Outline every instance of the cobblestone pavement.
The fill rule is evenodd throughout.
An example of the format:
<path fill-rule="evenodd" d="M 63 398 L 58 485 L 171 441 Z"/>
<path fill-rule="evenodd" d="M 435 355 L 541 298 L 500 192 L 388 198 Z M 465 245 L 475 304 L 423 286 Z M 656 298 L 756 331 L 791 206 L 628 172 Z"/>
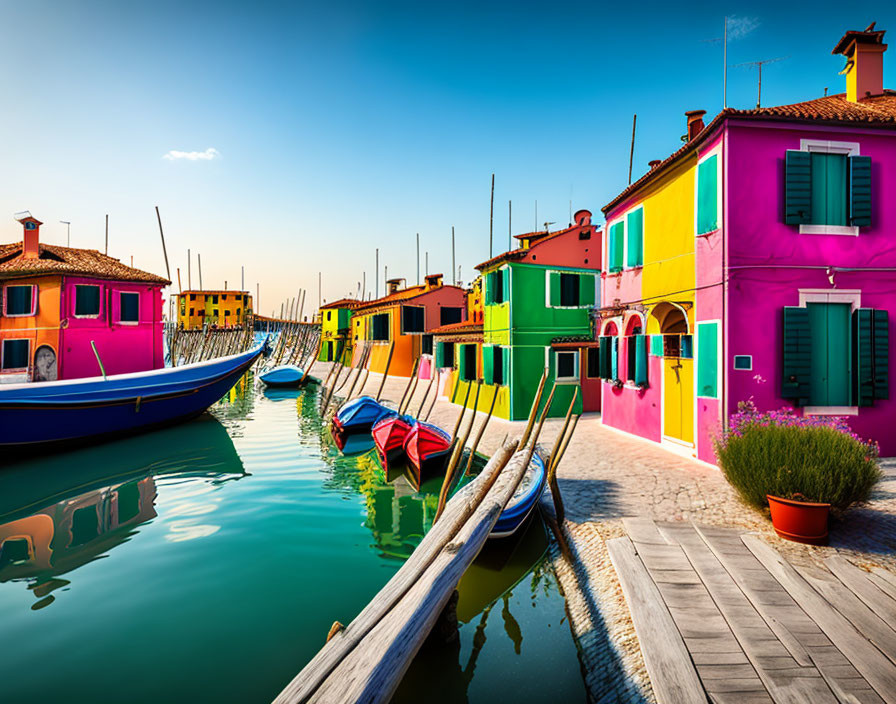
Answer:
<path fill-rule="evenodd" d="M 571 626 L 578 645 L 587 686 L 593 702 L 654 701 L 643 660 L 619 583 L 606 553 L 605 540 L 623 535 L 622 517 L 641 516 L 663 521 L 684 520 L 756 531 L 793 563 L 812 564 L 838 552 L 863 567 L 875 565 L 896 571 L 896 458 L 883 461 L 884 479 L 878 484 L 867 506 L 849 512 L 843 520 L 833 523 L 829 547 L 808 546 L 778 539 L 767 516 L 742 502 L 719 470 L 603 425 L 598 414 L 586 414 L 580 421 L 558 471 L 559 488 L 566 510 L 565 530 L 574 559 L 571 566 L 554 546 L 554 566 L 567 600 Z M 478 451 L 490 455 L 508 434 L 520 434 L 526 423 L 491 419 Z M 440 397 L 429 420 L 452 431 L 460 409 Z M 406 389 L 407 379 L 387 379 L 382 398 L 397 401 Z M 550 448 L 563 423 L 561 418 L 546 421 L 540 442 Z M 429 383 L 420 381 L 410 407 L 414 413 L 423 400 Z M 378 388 L 380 377 L 373 373 L 365 391 Z M 474 433 L 486 416 L 478 413 Z M 431 390 L 424 406 L 428 410 L 433 397 Z M 461 428 L 465 428 L 471 415 L 468 411 Z"/>

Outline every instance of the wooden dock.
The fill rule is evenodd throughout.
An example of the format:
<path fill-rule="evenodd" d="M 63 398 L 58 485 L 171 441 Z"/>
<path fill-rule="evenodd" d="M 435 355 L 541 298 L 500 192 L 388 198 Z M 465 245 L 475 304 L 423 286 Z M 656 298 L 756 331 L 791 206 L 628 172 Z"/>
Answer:
<path fill-rule="evenodd" d="M 792 565 L 756 534 L 683 522 L 656 522 L 645 519 L 624 519 L 627 536 L 608 541 L 607 546 L 628 604 L 654 690 L 659 704 L 704 702 L 816 704 L 896 702 L 896 576 L 885 571 L 867 572 L 839 556 L 827 558 L 824 568 Z"/>

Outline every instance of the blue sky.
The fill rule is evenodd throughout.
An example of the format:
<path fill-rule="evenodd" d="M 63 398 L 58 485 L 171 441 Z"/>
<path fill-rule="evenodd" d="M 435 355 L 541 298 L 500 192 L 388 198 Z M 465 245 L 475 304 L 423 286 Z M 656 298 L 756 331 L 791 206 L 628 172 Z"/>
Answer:
<path fill-rule="evenodd" d="M 375 247 L 390 274 L 416 282 L 415 232 L 434 270 L 450 274 L 450 232 L 455 225 L 461 278 L 469 282 L 475 265 L 488 257 L 490 175 L 495 172 L 495 253 L 507 248 L 508 200 L 513 200 L 513 233 L 528 231 L 546 221 L 564 225 L 572 208 L 599 209 L 626 185 L 632 113 L 638 114 L 634 177 L 681 145 L 686 110 L 705 109 L 714 116 L 722 101 L 722 18 L 732 17 L 729 65 L 786 56 L 763 69 L 763 105 L 790 103 L 844 90 L 843 59 L 829 53 L 843 32 L 877 20 L 879 28 L 896 30 L 896 14 L 890 2 L 865 2 L 861 8 L 817 1 L 801 8 L 782 3 L 642 3 L 636 6 L 550 3 L 211 3 L 31 2 L 0 4 L 6 32 L 0 47 L 0 164 L 0 243 L 21 237 L 11 213 L 25 208 L 44 221 L 43 240 L 65 244 L 65 220 L 72 221 L 72 245 L 103 249 L 104 215 L 110 214 L 110 254 L 156 273 L 165 273 L 154 207 L 160 206 L 176 290 L 176 267 L 186 288 L 187 248 L 193 251 L 193 286 L 199 287 L 194 254 L 202 253 L 203 285 L 238 287 L 243 264 L 248 289 L 261 282 L 261 311 L 268 314 L 301 288 L 309 289 L 306 311 L 317 304 L 317 275 L 322 270 L 325 301 L 355 291 L 366 270 L 368 289 L 373 290 Z M 729 68 L 728 104 L 738 108 L 756 105 L 756 69 Z M 895 87 L 896 56 L 885 56 L 885 85 Z"/>

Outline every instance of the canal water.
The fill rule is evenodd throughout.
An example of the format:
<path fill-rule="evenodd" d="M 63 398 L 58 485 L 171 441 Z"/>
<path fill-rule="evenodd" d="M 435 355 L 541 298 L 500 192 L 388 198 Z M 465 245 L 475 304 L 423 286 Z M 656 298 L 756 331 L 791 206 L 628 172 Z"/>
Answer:
<path fill-rule="evenodd" d="M 415 491 L 403 477 L 388 482 L 372 451 L 346 457 L 337 451 L 320 421 L 315 392 L 259 391 L 247 380 L 205 416 L 181 426 L 99 446 L 0 464 L 0 702 L 269 702 L 320 648 L 334 619 L 347 624 L 391 577 L 431 525 L 437 502 L 438 485 Z M 420 652 L 396 695 L 395 702 L 583 702 L 584 688 L 562 601 L 546 555 L 544 526 L 534 520 L 519 538 L 491 542 L 459 586 L 460 639 L 454 643 L 430 643 Z"/>

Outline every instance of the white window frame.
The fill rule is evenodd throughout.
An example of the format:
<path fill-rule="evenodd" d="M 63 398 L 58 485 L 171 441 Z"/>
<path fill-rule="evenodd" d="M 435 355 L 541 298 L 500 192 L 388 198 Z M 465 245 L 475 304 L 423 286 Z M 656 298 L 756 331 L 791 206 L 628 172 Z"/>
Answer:
<path fill-rule="evenodd" d="M 575 350 L 570 350 L 562 349 L 560 350 L 554 350 L 554 372 L 555 382 L 559 384 L 564 383 L 578 383 L 580 379 L 579 352 Z M 568 354 L 573 355 L 573 360 L 574 376 L 570 377 L 559 377 L 559 355 Z"/>
<path fill-rule="evenodd" d="M 140 314 L 140 293 L 135 291 L 122 291 L 120 290 L 116 292 L 119 296 L 118 307 L 118 317 L 117 324 L 125 326 L 137 326 L 140 322 L 139 318 Z M 138 300 L 137 309 L 137 315 L 138 317 L 136 321 L 125 321 L 121 319 L 121 312 L 122 308 L 121 301 L 122 301 L 121 297 L 125 295 L 136 295 Z"/>
<path fill-rule="evenodd" d="M 753 371 L 753 355 L 748 355 L 734 354 L 732 360 L 732 371 Z M 749 360 L 749 366 L 745 367 L 737 367 L 737 358 L 745 358 Z"/>
<path fill-rule="evenodd" d="M 800 151 L 839 154 L 843 154 L 848 157 L 860 155 L 860 145 L 856 142 L 847 142 L 824 140 L 800 139 Z M 859 236 L 859 226 L 846 226 L 799 224 L 799 234 L 821 234 L 855 236 Z"/>
<path fill-rule="evenodd" d="M 96 284 L 74 284 L 74 296 L 72 302 L 72 316 L 79 319 L 97 319 L 101 317 L 103 313 L 103 287 Z M 79 287 L 91 287 L 99 289 L 99 309 L 97 314 L 85 315 L 79 315 L 75 312 L 77 309 L 77 291 Z"/>
<path fill-rule="evenodd" d="M 32 342 L 31 338 L 5 338 L 0 341 L 0 372 L 5 373 L 11 373 L 27 371 L 31 368 Z M 27 362 L 25 367 L 5 368 L 5 346 L 7 342 L 17 342 L 20 341 L 25 341 L 28 345 Z"/>
<path fill-rule="evenodd" d="M 11 318 L 26 317 L 32 317 L 36 315 L 38 302 L 38 286 L 34 284 L 8 284 L 3 287 L 2 308 L 3 317 Z M 31 311 L 27 313 L 10 314 L 7 310 L 8 300 L 8 289 L 15 287 L 28 287 L 32 289 Z"/>
<path fill-rule="evenodd" d="M 589 309 L 599 304 L 600 299 L 599 292 L 599 271 L 593 271 L 574 270 L 558 269 L 546 269 L 544 282 L 545 288 L 545 307 L 550 309 L 571 310 Z M 595 303 L 590 305 L 565 306 L 559 305 L 553 306 L 550 302 L 550 273 L 565 274 L 570 274 L 578 276 L 588 275 L 593 277 L 593 281 L 595 289 L 594 294 L 594 299 Z"/>
<path fill-rule="evenodd" d="M 694 171 L 694 210 L 693 214 L 694 234 L 696 238 L 709 236 L 719 232 L 722 228 L 723 219 L 722 202 L 722 145 L 720 144 L 708 151 L 699 158 Z M 717 157 L 716 166 L 717 164 L 717 218 L 716 216 L 717 225 L 716 229 L 705 233 L 698 233 L 698 205 L 699 183 L 699 165 L 714 156 Z"/>

